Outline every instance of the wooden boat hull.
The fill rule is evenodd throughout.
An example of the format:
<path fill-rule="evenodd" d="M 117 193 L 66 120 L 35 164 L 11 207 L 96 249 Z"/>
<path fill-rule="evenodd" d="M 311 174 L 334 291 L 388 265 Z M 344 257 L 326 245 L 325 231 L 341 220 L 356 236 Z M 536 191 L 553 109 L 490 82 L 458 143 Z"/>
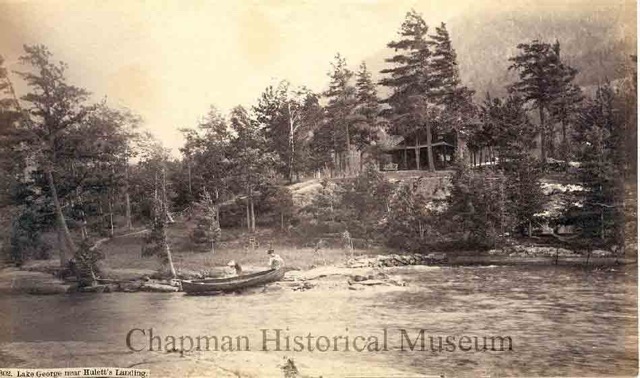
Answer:
<path fill-rule="evenodd" d="M 182 290 L 189 294 L 199 294 L 213 292 L 224 292 L 240 290 L 251 287 L 263 285 L 281 280 L 285 273 L 284 269 L 273 269 L 240 276 L 219 279 L 185 280 L 182 281 Z"/>

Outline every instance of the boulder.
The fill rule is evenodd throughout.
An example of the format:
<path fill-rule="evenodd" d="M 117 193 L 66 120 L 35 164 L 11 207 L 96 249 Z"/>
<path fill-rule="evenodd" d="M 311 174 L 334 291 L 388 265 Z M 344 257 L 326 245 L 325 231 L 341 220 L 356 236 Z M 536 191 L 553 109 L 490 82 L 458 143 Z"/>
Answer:
<path fill-rule="evenodd" d="M 84 293 L 103 293 L 107 287 L 107 285 L 99 284 L 97 285 L 88 286 L 80 287 L 79 286 L 78 291 Z"/>
<path fill-rule="evenodd" d="M 131 281 L 133 282 L 124 282 L 119 284 L 119 289 L 120 291 L 129 293 L 134 292 L 140 291 L 142 284 L 142 283 L 135 281 Z"/>
<path fill-rule="evenodd" d="M 607 257 L 612 255 L 612 253 L 611 251 L 601 250 L 593 250 L 591 253 L 592 256 L 597 257 Z"/>
<path fill-rule="evenodd" d="M 355 282 L 359 282 L 367 280 L 368 278 L 364 276 L 360 275 L 352 275 L 351 278 L 351 280 Z"/>
<path fill-rule="evenodd" d="M 140 288 L 141 291 L 150 292 L 176 292 L 180 289 L 179 288 L 174 286 L 163 284 L 157 283 L 153 283 L 145 282 Z"/>

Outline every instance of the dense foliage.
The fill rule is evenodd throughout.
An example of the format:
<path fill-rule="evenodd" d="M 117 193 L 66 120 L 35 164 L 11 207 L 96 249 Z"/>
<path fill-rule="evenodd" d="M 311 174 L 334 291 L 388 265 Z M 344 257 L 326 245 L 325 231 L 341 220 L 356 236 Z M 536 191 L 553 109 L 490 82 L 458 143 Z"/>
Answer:
<path fill-rule="evenodd" d="M 627 70 L 627 78 L 599 86 L 593 95 L 575 84 L 579 71 L 566 63 L 559 42 L 531 41 L 517 45 L 517 53 L 508 60 L 517 76 L 505 97 L 486 95 L 485 100 L 474 104 L 474 92 L 461 82 L 455 49 L 445 23 L 430 29 L 419 12 L 409 11 L 401 25 L 398 37 L 387 45 L 392 51 L 378 83 L 364 62 L 352 70 L 344 56 L 337 54 L 329 70 L 326 90 L 318 92 L 283 81 L 264 89 L 252 106 L 236 106 L 227 115 L 212 106 L 196 125 L 181 129 L 185 142 L 176 157 L 149 134 L 140 131 L 141 118 L 131 111 L 102 101 L 92 104 L 89 92 L 68 82 L 66 64 L 56 62 L 46 46 L 24 46 L 23 71 L 18 74 L 28 89 L 19 98 L 0 59 L 0 224 L 5 255 L 15 262 L 50 257 L 53 246 L 44 242 L 46 234 L 53 234 L 63 268 L 72 257 L 85 256 L 94 239 L 116 235 L 118 229 L 150 228 L 144 254 L 158 256 L 172 266 L 167 229 L 173 222 L 188 220 L 192 242 L 213 251 L 227 227 L 241 227 L 251 234 L 261 225 L 310 239 L 324 235 L 346 235 L 365 246 L 374 243 L 418 251 L 436 243 L 458 241 L 478 246 L 495 246 L 511 236 L 532 236 L 534 230 L 549 222 L 579 224 L 583 238 L 618 244 L 624 240 L 626 182 L 635 175 L 637 97 L 635 61 Z M 392 149 L 405 151 L 399 167 L 435 171 L 434 144 L 446 137 L 456 142 L 455 173 L 439 190 L 448 194 L 445 201 L 429 192 L 414 178 L 392 181 L 379 168 L 392 160 Z M 566 201 L 566 209 L 557 220 L 545 216 L 547 201 L 540 185 L 550 171 L 550 166 L 584 188 Z M 294 186 L 316 179 L 321 187 L 307 193 Z M 491 156 L 475 165 L 475 153 Z M 414 168 L 407 162 L 409 148 L 414 155 Z M 381 98 L 377 84 L 385 88 L 387 97 Z M 419 157 L 424 146 L 428 159 Z"/>

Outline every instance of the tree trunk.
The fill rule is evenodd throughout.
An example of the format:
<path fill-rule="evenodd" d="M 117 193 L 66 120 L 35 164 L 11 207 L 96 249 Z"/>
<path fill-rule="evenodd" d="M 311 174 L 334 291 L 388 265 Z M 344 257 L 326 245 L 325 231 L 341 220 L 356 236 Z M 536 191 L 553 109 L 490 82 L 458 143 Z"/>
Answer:
<path fill-rule="evenodd" d="M 428 168 L 430 172 L 435 172 L 435 168 L 433 154 L 432 137 L 432 133 L 431 126 L 429 122 L 426 123 L 427 143 L 427 152 L 428 164 Z"/>
<path fill-rule="evenodd" d="M 291 105 L 292 104 L 288 103 L 289 123 L 289 154 L 290 152 L 289 160 L 289 170 L 288 174 L 289 178 L 289 183 L 293 183 L 294 170 L 295 154 L 294 134 L 295 132 L 295 121 L 293 116 L 291 113 Z"/>
<path fill-rule="evenodd" d="M 460 162 L 464 163 L 466 159 L 466 155 L 468 152 L 466 145 L 467 144 L 463 142 L 463 140 L 460 136 L 460 132 L 456 127 L 455 132 L 455 137 L 456 143 L 454 155 L 455 162 Z"/>
<path fill-rule="evenodd" d="M 562 158 L 563 160 L 567 161 L 569 156 L 568 152 L 569 152 L 567 136 L 567 128 L 566 121 L 563 116 L 561 120 L 562 134 L 562 152 L 561 150 Z"/>
<path fill-rule="evenodd" d="M 249 197 L 247 195 L 246 204 L 246 221 L 247 229 L 250 230 L 251 228 L 250 209 L 249 201 Z"/>
<path fill-rule="evenodd" d="M 215 191 L 215 210 L 216 222 L 219 228 L 220 228 L 220 213 L 219 196 L 219 192 L 217 188 Z"/>
<path fill-rule="evenodd" d="M 164 206 L 163 205 L 164 210 L 164 214 L 163 215 L 165 216 L 168 223 L 173 223 L 175 222 L 169 210 L 167 193 L 166 186 L 166 171 L 164 163 L 163 163 L 161 172 L 162 174 L 162 187 L 161 185 L 162 193 L 162 198 Z"/>
<path fill-rule="evenodd" d="M 86 214 L 84 210 L 84 206 L 82 198 L 80 193 L 80 189 L 79 185 L 75 188 L 74 192 L 77 203 L 79 207 L 80 223 L 81 238 L 84 240 L 88 238 Z M 73 176 L 76 177 L 75 164 L 71 164 Z M 73 201 L 72 203 L 72 209 L 73 207 Z"/>
<path fill-rule="evenodd" d="M 547 158 L 547 135 L 545 122 L 544 111 L 544 107 L 541 103 L 538 107 L 539 111 L 540 123 L 541 145 L 541 160 L 543 164 L 546 164 Z"/>
<path fill-rule="evenodd" d="M 193 199 L 192 184 L 192 179 L 191 162 L 191 158 L 189 154 L 187 163 L 188 183 L 188 190 L 190 198 L 191 199 Z"/>
<path fill-rule="evenodd" d="M 600 236 L 601 240 L 605 240 L 605 234 L 604 215 L 604 207 L 601 207 L 600 212 Z"/>
<path fill-rule="evenodd" d="M 128 162 L 126 162 L 125 173 L 125 221 L 126 225 L 125 225 L 128 230 L 132 230 L 131 208 L 131 204 L 129 190 L 129 169 Z"/>
<path fill-rule="evenodd" d="M 346 142 L 346 152 L 345 165 L 347 173 L 349 174 L 351 173 L 351 169 L 350 148 L 350 138 L 349 123 L 345 121 Z"/>
<path fill-rule="evenodd" d="M 172 256 L 170 249 L 166 232 L 166 227 L 163 227 L 163 238 L 167 261 L 169 266 L 170 272 L 173 278 L 177 277 L 176 271 L 173 263 Z"/>
<path fill-rule="evenodd" d="M 416 133 L 415 142 L 415 151 L 416 169 L 419 171 L 421 169 L 420 162 L 420 154 L 419 137 L 419 133 Z"/>
<path fill-rule="evenodd" d="M 407 149 L 407 145 L 406 140 L 403 140 L 404 149 L 403 150 L 403 168 L 406 170 L 408 170 L 408 164 Z"/>
<path fill-rule="evenodd" d="M 113 204 L 112 195 L 108 195 L 109 216 L 110 228 L 110 237 L 113 237 L 114 235 L 114 231 L 113 212 Z"/>
<path fill-rule="evenodd" d="M 252 196 L 250 201 L 251 223 L 251 228 L 250 230 L 252 233 L 255 232 L 256 224 L 255 218 L 254 201 Z"/>
<path fill-rule="evenodd" d="M 53 175 L 51 168 L 47 168 L 46 174 L 50 189 L 52 200 L 54 204 L 56 216 L 56 221 L 58 229 L 67 248 L 62 248 L 60 251 L 60 263 L 61 267 L 66 266 L 67 260 L 67 256 L 66 251 L 73 255 L 75 254 L 76 248 L 74 241 L 73 241 L 61 207 L 57 192 Z"/>

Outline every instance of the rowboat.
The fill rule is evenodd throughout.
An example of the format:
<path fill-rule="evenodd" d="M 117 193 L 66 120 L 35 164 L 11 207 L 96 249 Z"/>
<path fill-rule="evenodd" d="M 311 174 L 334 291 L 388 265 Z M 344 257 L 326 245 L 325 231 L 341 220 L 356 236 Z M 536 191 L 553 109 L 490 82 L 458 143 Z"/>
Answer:
<path fill-rule="evenodd" d="M 216 292 L 225 292 L 234 291 L 257 286 L 263 285 L 281 280 L 285 273 L 284 269 L 272 269 L 268 270 L 234 277 L 224 278 L 213 278 L 197 280 L 184 280 L 181 282 L 183 291 L 189 294 L 200 294 Z"/>

